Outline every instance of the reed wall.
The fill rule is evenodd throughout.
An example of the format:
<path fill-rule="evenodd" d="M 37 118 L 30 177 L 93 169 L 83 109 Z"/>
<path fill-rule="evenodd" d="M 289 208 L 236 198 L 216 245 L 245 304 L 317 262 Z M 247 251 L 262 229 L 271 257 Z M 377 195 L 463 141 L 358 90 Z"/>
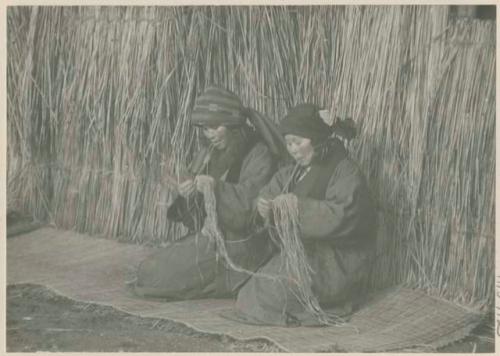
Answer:
<path fill-rule="evenodd" d="M 316 102 L 341 117 L 351 116 L 359 127 L 359 136 L 348 148 L 361 165 L 380 208 L 381 222 L 377 264 L 372 280 L 376 287 L 405 281 L 459 303 L 492 306 L 494 294 L 495 67 L 495 22 L 449 18 L 448 6 L 335 6 L 323 7 L 8 7 L 8 209 L 22 209 L 59 227 L 141 243 L 161 244 L 178 238 L 184 230 L 164 218 L 171 194 L 163 177 L 189 159 L 198 142 L 187 121 L 195 97 L 209 84 L 219 84 L 238 93 L 246 105 L 256 108 L 277 122 L 291 105 L 304 101 Z"/>

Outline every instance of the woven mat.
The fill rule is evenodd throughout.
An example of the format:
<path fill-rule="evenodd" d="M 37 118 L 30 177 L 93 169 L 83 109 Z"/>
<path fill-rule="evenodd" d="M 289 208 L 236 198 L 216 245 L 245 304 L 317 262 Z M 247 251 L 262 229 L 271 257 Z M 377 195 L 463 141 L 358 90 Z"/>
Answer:
<path fill-rule="evenodd" d="M 152 248 L 122 243 L 112 240 L 95 238 L 67 231 L 56 230 L 51 228 L 44 228 L 7 240 L 7 284 L 30 283 L 41 284 L 60 294 L 79 301 L 109 305 L 126 312 L 145 317 L 165 318 L 183 323 L 201 332 L 228 335 L 241 340 L 260 338 L 271 340 L 286 351 L 295 352 L 338 351 L 372 352 L 410 349 L 431 350 L 463 338 L 479 323 L 481 315 L 451 303 L 427 296 L 421 291 L 398 287 L 379 294 L 353 315 L 347 327 L 286 328 L 276 327 L 259 327 L 241 324 L 219 317 L 220 312 L 231 308 L 232 300 L 207 300 L 165 303 L 160 301 L 139 299 L 130 294 L 123 283 L 138 263 L 153 252 Z"/>

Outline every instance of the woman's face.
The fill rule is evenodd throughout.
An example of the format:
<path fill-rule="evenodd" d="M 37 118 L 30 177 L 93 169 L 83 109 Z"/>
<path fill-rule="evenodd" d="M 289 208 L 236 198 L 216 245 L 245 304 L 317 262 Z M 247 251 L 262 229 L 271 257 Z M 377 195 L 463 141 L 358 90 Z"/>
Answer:
<path fill-rule="evenodd" d="M 227 146 L 228 136 L 228 129 L 224 126 L 203 126 L 202 129 L 204 135 L 212 146 L 219 150 L 224 150 Z"/>
<path fill-rule="evenodd" d="M 314 154 L 314 149 L 309 138 L 306 138 L 289 134 L 285 135 L 285 139 L 288 151 L 294 159 L 296 163 L 302 166 L 306 166 L 310 164 Z"/>

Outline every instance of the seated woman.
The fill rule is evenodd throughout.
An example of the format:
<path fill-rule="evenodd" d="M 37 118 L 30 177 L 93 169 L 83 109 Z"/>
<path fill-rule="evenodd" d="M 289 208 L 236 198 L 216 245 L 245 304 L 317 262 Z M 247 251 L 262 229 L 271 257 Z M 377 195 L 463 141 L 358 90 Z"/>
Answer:
<path fill-rule="evenodd" d="M 307 261 L 312 269 L 310 289 L 322 308 L 342 309 L 359 291 L 359 287 L 369 272 L 369 259 L 374 250 L 375 234 L 375 210 L 364 178 L 357 165 L 349 158 L 341 140 L 331 137 L 333 128 L 323 121 L 318 107 L 310 104 L 301 104 L 291 109 L 286 117 L 280 122 L 280 130 L 285 137 L 287 148 L 295 163 L 279 170 L 261 191 L 257 203 L 258 212 L 264 221 L 273 222 L 272 201 L 286 194 L 293 194 L 297 200 L 299 234 Z M 241 321 L 256 324 L 279 325 L 320 325 L 319 320 L 297 299 L 296 285 L 291 283 L 292 277 L 282 278 L 286 283 L 266 278 L 261 275 L 279 275 L 284 273 L 283 253 L 276 252 L 270 261 L 259 270 L 260 276 L 255 275 L 242 287 L 238 294 L 234 316 Z"/>
<path fill-rule="evenodd" d="M 221 297 L 234 295 L 237 289 L 248 276 L 228 269 L 217 255 L 216 248 L 201 231 L 206 214 L 202 192 L 207 185 L 211 186 L 215 195 L 218 224 L 225 237 L 228 255 L 237 264 L 248 270 L 254 270 L 270 257 L 270 244 L 263 236 L 250 234 L 250 224 L 252 217 L 252 203 L 259 191 L 269 180 L 275 170 L 277 158 L 281 150 L 286 151 L 283 140 L 275 126 L 254 110 L 244 108 L 236 94 L 220 88 L 210 87 L 196 100 L 191 119 L 192 124 L 200 127 L 209 145 L 196 155 L 190 167 L 187 179 L 178 186 L 178 196 L 168 211 L 168 218 L 181 222 L 189 229 L 189 233 L 178 241 L 145 260 L 138 268 L 134 289 L 137 295 L 180 300 L 207 297 Z M 252 128 L 246 124 L 247 119 L 252 123 Z"/>

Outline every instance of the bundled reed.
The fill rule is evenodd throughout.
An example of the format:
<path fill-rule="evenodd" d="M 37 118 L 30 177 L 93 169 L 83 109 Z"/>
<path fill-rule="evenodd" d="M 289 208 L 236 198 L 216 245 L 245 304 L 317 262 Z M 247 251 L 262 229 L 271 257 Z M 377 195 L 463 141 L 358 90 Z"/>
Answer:
<path fill-rule="evenodd" d="M 448 18 L 448 6 L 329 6 L 317 7 L 9 7 L 7 15 L 8 35 L 7 92 L 8 106 L 8 208 L 21 210 L 62 227 L 142 243 L 162 244 L 175 239 L 184 232 L 182 227 L 168 222 L 164 215 L 172 194 L 164 175 L 175 175 L 198 147 L 197 135 L 189 128 L 188 117 L 195 97 L 208 84 L 220 84 L 238 93 L 244 102 L 278 121 L 290 106 L 306 100 L 320 104 L 337 116 L 352 116 L 359 128 L 359 138 L 348 148 L 360 163 L 380 207 L 386 233 L 379 238 L 379 256 L 371 283 L 377 287 L 404 281 L 460 303 L 492 306 L 494 291 L 494 235 L 495 23 L 485 21 Z"/>

